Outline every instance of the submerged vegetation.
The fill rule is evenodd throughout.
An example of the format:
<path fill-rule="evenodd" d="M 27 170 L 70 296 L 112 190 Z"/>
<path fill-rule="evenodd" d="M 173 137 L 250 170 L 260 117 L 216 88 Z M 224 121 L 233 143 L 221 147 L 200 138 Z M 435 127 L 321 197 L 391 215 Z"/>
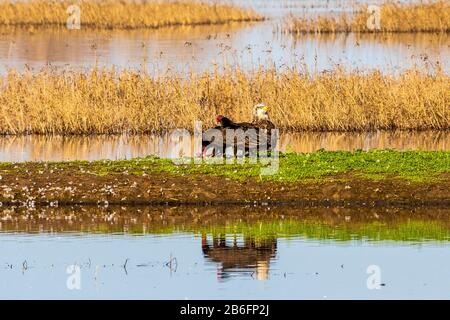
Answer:
<path fill-rule="evenodd" d="M 107 0 L 99 1 L 81 1 L 75 3 L 80 8 L 81 27 L 116 29 L 157 28 L 161 27 L 179 25 L 218 24 L 232 22 L 261 20 L 264 18 L 252 11 L 223 4 L 214 4 L 193 0 L 185 1 L 163 2 L 154 0 L 147 2 Z M 0 0 L 0 26 L 47 27 L 65 27 L 69 16 L 68 8 L 75 4 L 69 1 L 33 0 L 22 2 Z M 69 10 L 71 14 L 75 12 Z"/>
<path fill-rule="evenodd" d="M 274 69 L 243 72 L 238 69 L 227 69 L 223 72 L 191 74 L 186 77 L 174 75 L 152 77 L 144 72 L 94 69 L 88 73 L 45 70 L 37 73 L 10 71 L 0 79 L 0 134 L 100 134 L 160 132 L 175 128 L 193 129 L 194 121 L 203 121 L 204 126 L 212 125 L 217 114 L 224 114 L 236 121 L 249 121 L 254 103 L 263 102 L 271 107 L 270 116 L 278 128 L 289 130 L 344 131 L 390 129 L 427 129 L 448 130 L 450 126 L 450 77 L 438 68 L 433 75 L 415 69 L 407 71 L 397 76 L 383 74 L 377 71 L 361 72 L 338 69 L 318 74 L 311 74 L 306 71 L 294 70 L 279 72 Z"/>
<path fill-rule="evenodd" d="M 399 3 L 389 2 L 380 6 L 379 17 L 379 25 L 374 24 L 377 22 L 368 22 L 374 14 L 366 5 L 360 7 L 355 10 L 354 14 L 340 14 L 336 16 L 320 16 L 313 18 L 304 18 L 292 17 L 288 18 L 286 25 L 286 31 L 293 33 L 325 33 L 348 32 L 446 32 L 450 32 L 450 3 L 447 1 L 439 0 L 439 1 L 412 3 Z"/>

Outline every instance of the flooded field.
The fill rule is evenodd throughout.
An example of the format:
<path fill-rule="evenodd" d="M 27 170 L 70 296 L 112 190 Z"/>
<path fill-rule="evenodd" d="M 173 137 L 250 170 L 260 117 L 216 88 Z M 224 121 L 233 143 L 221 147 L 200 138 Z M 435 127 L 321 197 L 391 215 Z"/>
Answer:
<path fill-rule="evenodd" d="M 0 136 L 0 162 L 51 161 L 119 159 L 128 159 L 153 155 L 165 158 L 176 158 L 184 151 L 193 150 L 192 142 L 186 141 L 176 141 L 170 134 L 160 135 L 104 135 L 82 136 L 43 136 L 39 135 L 17 136 Z M 352 133 L 344 132 L 312 132 L 286 133 L 281 135 L 278 149 L 282 152 L 312 152 L 322 149 L 329 151 L 343 150 L 347 151 L 381 149 L 437 151 L 450 150 L 450 131 L 397 132 L 379 131 L 375 132 Z"/>
<path fill-rule="evenodd" d="M 275 66 L 281 70 L 303 65 L 309 70 L 318 72 L 331 69 L 337 64 L 350 69 L 379 69 L 386 73 L 397 73 L 413 66 L 426 67 L 439 61 L 446 73 L 450 73 L 450 63 L 445 57 L 450 54 L 450 37 L 447 33 L 442 35 L 430 34 L 361 35 L 350 34 L 328 35 L 305 35 L 299 36 L 282 34 L 272 20 L 263 23 L 239 24 L 228 26 L 201 26 L 189 28 L 171 28 L 153 31 L 149 30 L 131 31 L 100 31 L 80 30 L 76 32 L 64 30 L 38 30 L 31 32 L 20 30 L 0 35 L 0 72 L 4 73 L 9 68 L 21 70 L 28 68 L 38 70 L 49 65 L 54 67 L 86 70 L 95 66 L 104 67 L 114 66 L 120 69 L 132 69 L 145 70 L 159 76 L 167 72 L 208 71 L 215 67 L 238 65 L 245 69 L 250 70 L 263 66 Z"/>
<path fill-rule="evenodd" d="M 334 14 L 348 10 L 355 1 L 252 1 L 248 4 L 241 1 L 231 1 L 241 5 L 249 5 L 259 12 L 267 16 L 269 20 L 257 23 L 237 23 L 229 25 L 164 28 L 156 30 L 122 30 L 112 31 L 81 29 L 82 30 L 30 29 L 0 30 L 0 74 L 11 68 L 22 70 L 29 68 L 37 70 L 49 65 L 62 69 L 66 68 L 86 70 L 95 66 L 145 70 L 159 76 L 168 72 L 211 71 L 218 67 L 239 65 L 243 69 L 250 70 L 263 66 L 274 66 L 281 70 L 288 68 L 303 66 L 309 70 L 318 72 L 331 69 L 337 64 L 350 69 L 378 69 L 386 73 L 395 73 L 416 66 L 430 69 L 438 61 L 446 73 L 450 73 L 450 61 L 446 58 L 450 53 L 450 36 L 446 33 L 438 35 L 430 33 L 361 35 L 351 34 L 325 35 L 289 35 L 282 32 L 283 19 L 288 15 L 312 16 L 325 13 Z"/>
<path fill-rule="evenodd" d="M 118 208 L 111 207 L 106 209 L 86 208 L 65 209 L 49 208 L 30 211 L 2 209 L 0 229 L 0 297 L 5 298 L 65 298 L 209 299 L 225 298 L 238 299 L 325 299 L 342 298 L 371 299 L 404 298 L 446 299 L 450 297 L 448 242 L 450 238 L 449 211 L 445 209 L 415 209 L 412 217 L 409 211 L 392 208 L 386 209 L 317 209 L 231 207 L 226 213 L 220 208 L 154 208 L 150 207 Z M 375 270 L 380 277 L 379 289 L 374 289 L 370 280 Z"/>
<path fill-rule="evenodd" d="M 376 155 L 303 155 L 286 159 L 283 174 L 296 177 L 297 181 L 265 182 L 260 176 L 238 175 L 239 168 L 223 176 L 214 171 L 201 174 L 171 168 L 171 161 L 150 158 L 121 163 L 51 164 L 44 163 L 6 164 L 2 162 L 27 162 L 120 159 L 154 156 L 169 158 L 192 155 L 193 140 L 177 141 L 170 135 L 65 135 L 21 135 L 16 133 L 42 131 L 18 130 L 12 125 L 14 135 L 0 135 L 0 299 L 393 299 L 450 299 L 450 211 L 448 189 L 448 156 L 381 152 Z M 37 72 L 42 69 L 54 71 L 85 71 L 97 67 L 118 70 L 137 70 L 166 79 L 184 79 L 189 74 L 230 70 L 254 71 L 260 68 L 273 71 L 306 70 L 308 75 L 326 74 L 339 66 L 356 73 L 377 70 L 388 78 L 415 67 L 433 75 L 436 68 L 450 76 L 450 33 L 311 34 L 295 35 L 282 30 L 288 15 L 310 17 L 320 14 L 350 13 L 351 5 L 368 1 L 310 0 L 226 0 L 222 2 L 250 7 L 269 18 L 261 22 L 135 30 L 72 30 L 52 28 L 0 28 L 0 75 L 5 77 L 0 90 L 5 91 L 8 70 Z M 311 153 L 317 151 L 393 150 L 450 151 L 450 131 L 383 131 L 355 132 L 282 132 L 277 149 L 282 152 Z M 21 82 L 17 91 L 23 95 L 9 95 L 10 109 L 3 107 L 5 123 L 14 118 L 23 127 L 31 126 L 31 121 L 44 124 L 38 117 L 51 109 L 67 111 L 59 99 L 49 101 L 30 98 L 29 82 Z M 406 86 L 414 94 L 403 106 L 411 109 L 411 100 L 422 106 L 419 120 L 431 115 L 431 106 L 438 100 L 443 106 L 436 119 L 445 123 L 445 95 L 440 99 L 416 99 L 418 91 Z M 65 130 L 87 120 L 77 114 L 80 104 L 73 102 L 75 116 L 61 126 Z M 85 108 L 106 122 L 106 113 L 119 114 L 107 102 L 104 109 Z M 137 104 L 135 118 L 149 120 L 143 112 L 148 105 Z M 43 107 L 30 116 L 26 98 Z M 259 103 L 262 96 L 256 93 L 243 102 L 249 105 Z M 334 87 L 325 96 L 332 106 L 337 106 Z M 209 107 L 233 106 L 225 97 Z M 131 120 L 131 109 L 124 108 L 121 120 Z M 50 95 L 45 81 L 35 91 Z M 153 116 L 163 109 L 158 101 L 151 112 Z M 167 115 L 175 114 L 172 100 L 167 106 Z M 356 119 L 357 115 L 348 112 L 343 119 Z M 402 118 L 402 113 L 388 102 L 386 110 L 397 110 Z M 292 95 L 291 101 L 303 101 L 300 95 Z M 207 97 L 191 104 L 200 107 Z M 57 112 L 47 118 L 62 119 Z M 423 85 L 419 90 L 434 96 Z M 378 94 L 369 84 L 367 92 Z M 159 164 L 162 171 L 151 172 Z M 376 109 L 360 108 L 369 113 Z"/>

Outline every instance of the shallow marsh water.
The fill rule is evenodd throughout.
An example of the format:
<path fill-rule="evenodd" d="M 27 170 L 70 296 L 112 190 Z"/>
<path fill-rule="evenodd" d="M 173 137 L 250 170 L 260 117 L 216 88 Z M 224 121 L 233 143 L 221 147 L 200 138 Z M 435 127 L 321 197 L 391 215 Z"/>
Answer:
<path fill-rule="evenodd" d="M 242 25 L 183 28 L 173 28 L 149 31 L 104 31 L 80 30 L 76 32 L 61 30 L 34 31 L 18 30 L 0 35 L 0 72 L 4 73 L 10 68 L 21 70 L 30 68 L 36 71 L 47 66 L 70 69 L 87 70 L 95 66 L 111 68 L 144 70 L 154 75 L 161 75 L 191 71 L 200 72 L 209 71 L 226 66 L 239 66 L 248 71 L 260 67 L 269 67 L 274 66 L 281 70 L 288 68 L 306 69 L 311 72 L 321 72 L 339 65 L 351 70 L 363 70 L 378 69 L 383 72 L 396 74 L 400 71 L 416 66 L 423 68 L 438 61 L 446 73 L 450 72 L 450 63 L 447 58 L 450 54 L 450 35 L 419 34 L 365 35 L 346 34 L 330 35 L 310 35 L 294 36 L 280 33 L 271 21 Z"/>
<path fill-rule="evenodd" d="M 141 208 L 51 208 L 28 211 L 3 208 L 0 212 L 1 220 L 0 247 L 2 254 L 0 261 L 0 298 L 65 298 L 212 299 L 222 298 L 241 299 L 292 299 L 315 298 L 319 299 L 350 298 L 364 299 L 427 298 L 448 299 L 450 295 L 450 274 L 448 248 L 450 238 L 449 209 L 415 209 L 412 218 L 409 210 L 393 209 L 268 208 L 236 207 L 226 210 L 218 208 Z M 379 268 L 382 286 L 372 290 L 368 288 L 368 268 Z M 68 289 L 67 282 L 72 274 L 67 272 L 71 265 L 79 266 L 80 289 Z"/>
<path fill-rule="evenodd" d="M 281 70 L 288 68 L 306 69 L 311 72 L 319 72 L 333 68 L 337 65 L 353 70 L 364 70 L 377 69 L 383 72 L 395 74 L 403 70 L 416 66 L 433 70 L 432 66 L 438 61 L 445 72 L 450 74 L 450 35 L 430 33 L 367 35 L 346 34 L 328 35 L 303 35 L 293 36 L 282 32 L 283 18 L 288 15 L 312 16 L 318 14 L 334 14 L 348 10 L 355 1 L 230 1 L 238 4 L 251 7 L 269 17 L 268 21 L 257 23 L 237 23 L 229 25 L 164 28 L 156 30 L 125 30 L 103 31 L 84 29 L 79 30 L 51 29 L 0 29 L 0 74 L 4 73 L 10 68 L 21 70 L 30 69 L 37 71 L 48 65 L 61 69 L 65 68 L 87 70 L 95 66 L 120 69 L 129 68 L 142 70 L 158 76 L 174 73 L 181 74 L 189 71 L 202 72 L 238 65 L 245 70 L 274 66 Z"/>
<path fill-rule="evenodd" d="M 136 136 L 122 135 L 112 136 L 108 135 L 88 136 L 42 136 L 38 135 L 18 136 L 0 136 L 0 162 L 51 161 L 118 159 L 127 159 L 152 155 L 167 158 L 178 157 L 184 149 L 186 154 L 193 149 L 192 141 L 184 140 L 176 143 L 170 134 L 162 135 L 140 135 Z M 278 149 L 283 152 L 312 152 L 322 149 L 333 151 L 341 150 L 352 151 L 359 149 L 365 150 L 378 149 L 417 150 L 450 150 L 450 131 L 395 132 L 379 131 L 375 132 L 349 133 L 343 132 L 306 132 L 281 134 Z"/>
<path fill-rule="evenodd" d="M 448 253 L 450 237 L 450 211 L 444 208 L 388 209 L 286 208 L 169 208 L 157 207 L 20 209 L 0 207 L 0 298 L 43 298 L 72 299 L 78 298 L 199 299 L 256 299 L 349 298 L 358 299 L 425 298 L 450 299 L 450 257 Z M 190 70 L 201 72 L 216 67 L 239 65 L 247 69 L 275 65 L 279 70 L 304 65 L 311 71 L 327 70 L 338 64 L 351 69 L 375 69 L 394 74 L 415 65 L 423 68 L 439 60 L 444 71 L 450 74 L 450 35 L 416 34 L 386 35 L 314 35 L 292 36 L 280 32 L 281 18 L 290 13 L 303 15 L 342 10 L 343 4 L 326 6 L 327 1 L 258 1 L 249 2 L 251 6 L 273 19 L 262 23 L 154 30 L 116 31 L 18 30 L 0 32 L 0 75 L 9 68 L 38 70 L 46 66 L 86 70 L 94 66 L 138 69 L 161 75 L 169 68 L 174 72 Z M 0 161 L 26 161 L 120 159 L 152 155 L 169 156 L 173 146 L 168 136 L 123 136 L 60 137 L 30 136 L 0 137 Z M 303 133 L 282 135 L 281 151 L 311 152 L 323 148 L 327 150 L 383 149 L 450 150 L 449 132 L 376 132 L 372 133 Z M 367 285 L 370 266 L 379 267 L 382 287 L 371 291 Z M 69 266 L 80 267 L 80 289 L 70 290 L 67 284 L 70 277 Z"/>

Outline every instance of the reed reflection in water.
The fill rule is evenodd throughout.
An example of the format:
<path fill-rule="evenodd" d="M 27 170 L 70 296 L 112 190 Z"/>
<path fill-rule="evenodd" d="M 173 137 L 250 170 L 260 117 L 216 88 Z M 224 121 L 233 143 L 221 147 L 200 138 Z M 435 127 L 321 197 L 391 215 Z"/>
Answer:
<path fill-rule="evenodd" d="M 407 295 L 417 298 L 448 298 L 448 284 L 442 279 L 448 279 L 448 247 L 450 239 L 450 212 L 448 208 L 353 208 L 239 207 L 119 207 L 98 207 L 0 208 L 0 246 L 2 253 L 0 260 L 0 297 L 17 298 L 144 298 L 148 299 L 275 298 L 279 299 L 318 298 L 398 298 Z M 375 263 L 381 266 L 386 287 L 381 290 L 368 290 L 366 286 L 366 267 Z M 68 290 L 65 285 L 67 280 L 66 267 L 75 263 L 81 267 L 82 290 Z"/>
<path fill-rule="evenodd" d="M 376 69 L 388 74 L 394 74 L 416 67 L 433 70 L 433 65 L 438 61 L 446 74 L 450 73 L 450 61 L 446 58 L 450 53 L 450 35 L 446 34 L 417 33 L 411 34 L 348 34 L 296 35 L 284 34 L 281 30 L 280 22 L 268 21 L 268 22 L 244 24 L 240 23 L 218 26 L 174 27 L 157 30 L 135 30 L 97 31 L 86 29 L 71 31 L 54 29 L 30 31 L 21 29 L 7 30 L 0 29 L 0 74 L 4 74 L 9 68 L 20 70 L 30 69 L 36 72 L 49 65 L 55 68 L 62 69 L 88 70 L 94 67 L 141 70 L 156 76 L 181 75 L 191 72 L 220 71 L 225 67 L 238 67 L 245 71 L 250 71 L 260 67 L 275 67 L 281 71 L 287 68 L 306 68 L 311 72 L 322 72 L 340 66 L 350 70 Z"/>
<path fill-rule="evenodd" d="M 82 136 L 42 136 L 38 135 L 18 136 L 0 136 L 0 162 L 47 161 L 118 159 L 128 159 L 153 155 L 165 158 L 173 158 L 180 155 L 179 150 L 193 150 L 193 141 L 182 140 L 176 142 L 169 133 L 164 135 L 104 135 Z M 333 151 L 342 150 L 346 151 L 380 149 L 413 150 L 450 150 L 450 131 L 432 131 L 410 132 L 399 131 L 395 132 L 379 131 L 375 132 L 347 133 L 343 132 L 314 132 L 284 133 L 280 135 L 279 150 L 283 152 L 312 152 L 322 149 Z"/>

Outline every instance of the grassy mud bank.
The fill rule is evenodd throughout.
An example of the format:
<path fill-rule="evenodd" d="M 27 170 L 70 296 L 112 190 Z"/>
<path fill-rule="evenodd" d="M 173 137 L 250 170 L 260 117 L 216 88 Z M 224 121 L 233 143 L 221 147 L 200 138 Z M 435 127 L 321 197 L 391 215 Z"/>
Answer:
<path fill-rule="evenodd" d="M 33 206 L 44 205 L 57 206 L 81 204 L 94 205 L 144 205 L 148 204 L 175 205 L 189 204 L 193 205 L 210 204 L 220 205 L 227 204 L 318 206 L 435 206 L 450 207 L 450 152 L 381 151 L 361 152 L 328 152 L 320 151 L 312 154 L 284 154 L 280 156 L 278 173 L 268 176 L 260 176 L 262 164 L 192 164 L 176 165 L 169 159 L 146 158 L 118 161 L 112 161 L 0 164 L 0 201 L 3 206 Z"/>

